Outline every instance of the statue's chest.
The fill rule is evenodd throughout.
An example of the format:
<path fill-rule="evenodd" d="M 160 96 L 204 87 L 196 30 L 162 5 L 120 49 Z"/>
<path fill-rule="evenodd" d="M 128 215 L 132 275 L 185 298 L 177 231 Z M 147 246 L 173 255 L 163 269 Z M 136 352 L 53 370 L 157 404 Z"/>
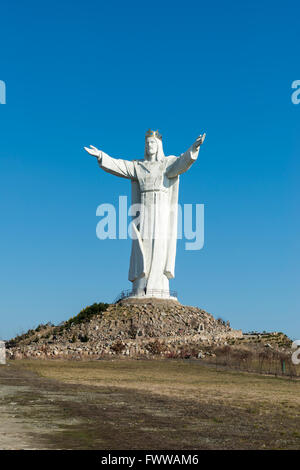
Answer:
<path fill-rule="evenodd" d="M 147 191 L 166 191 L 168 187 L 167 180 L 168 179 L 165 175 L 165 162 L 139 162 L 136 168 L 139 185 L 142 192 Z"/>

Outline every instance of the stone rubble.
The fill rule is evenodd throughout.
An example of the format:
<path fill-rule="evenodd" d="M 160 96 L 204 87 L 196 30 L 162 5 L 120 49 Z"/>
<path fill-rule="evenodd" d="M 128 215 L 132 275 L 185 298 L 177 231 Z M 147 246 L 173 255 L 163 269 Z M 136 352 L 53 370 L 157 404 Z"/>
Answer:
<path fill-rule="evenodd" d="M 85 322 L 78 324 L 51 326 L 38 332 L 8 348 L 8 356 L 13 359 L 30 358 L 46 359 L 50 358 L 79 359 L 89 358 L 96 359 L 113 356 L 138 357 L 150 357 L 156 355 L 164 357 L 189 357 L 189 351 L 193 349 L 193 355 L 200 358 L 205 356 L 205 352 L 202 351 L 202 347 L 224 345 L 227 339 L 243 337 L 242 331 L 232 329 L 229 324 L 216 319 L 210 314 L 196 307 L 184 306 L 178 303 L 169 305 L 150 302 L 143 304 L 128 304 L 125 302 L 111 305 L 101 314 L 95 315 Z"/>

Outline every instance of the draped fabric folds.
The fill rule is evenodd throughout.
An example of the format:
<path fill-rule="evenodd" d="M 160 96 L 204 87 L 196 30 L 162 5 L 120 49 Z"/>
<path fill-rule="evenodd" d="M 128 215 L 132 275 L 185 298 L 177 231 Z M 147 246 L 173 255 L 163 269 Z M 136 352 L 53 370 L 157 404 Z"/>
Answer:
<path fill-rule="evenodd" d="M 129 280 L 134 284 L 142 280 L 145 292 L 154 290 L 169 291 L 169 280 L 175 276 L 175 265 L 176 251 L 179 175 L 187 170 L 198 157 L 198 151 L 194 152 L 191 148 L 179 157 L 174 156 L 162 157 L 154 161 L 140 160 L 131 161 L 120 159 L 115 159 L 102 152 L 99 158 L 99 164 L 102 169 L 117 176 L 131 179 L 132 209 L 132 245 L 129 272 Z"/>

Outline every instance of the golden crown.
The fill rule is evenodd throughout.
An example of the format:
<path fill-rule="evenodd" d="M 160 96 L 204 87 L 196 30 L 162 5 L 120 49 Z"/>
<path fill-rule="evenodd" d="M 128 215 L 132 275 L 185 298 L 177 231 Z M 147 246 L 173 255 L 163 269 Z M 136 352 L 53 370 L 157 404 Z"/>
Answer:
<path fill-rule="evenodd" d="M 162 136 L 159 134 L 158 130 L 154 131 L 150 129 L 146 132 L 146 136 L 145 137 L 146 139 L 150 137 L 155 137 L 161 140 L 162 140 Z"/>

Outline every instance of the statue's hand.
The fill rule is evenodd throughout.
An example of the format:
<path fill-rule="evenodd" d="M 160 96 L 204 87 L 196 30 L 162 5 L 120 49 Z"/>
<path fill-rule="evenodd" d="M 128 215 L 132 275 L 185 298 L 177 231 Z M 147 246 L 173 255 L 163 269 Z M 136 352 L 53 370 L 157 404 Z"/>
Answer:
<path fill-rule="evenodd" d="M 84 147 L 84 148 L 89 154 L 98 158 L 99 156 L 100 158 L 101 153 L 102 152 L 95 147 L 91 145 L 90 144 L 90 148 L 88 147 Z"/>
<path fill-rule="evenodd" d="M 193 145 L 193 150 L 196 151 L 199 149 L 199 148 L 203 143 L 205 139 L 206 135 L 205 132 L 203 135 L 199 135 L 199 137 L 198 137 Z"/>

